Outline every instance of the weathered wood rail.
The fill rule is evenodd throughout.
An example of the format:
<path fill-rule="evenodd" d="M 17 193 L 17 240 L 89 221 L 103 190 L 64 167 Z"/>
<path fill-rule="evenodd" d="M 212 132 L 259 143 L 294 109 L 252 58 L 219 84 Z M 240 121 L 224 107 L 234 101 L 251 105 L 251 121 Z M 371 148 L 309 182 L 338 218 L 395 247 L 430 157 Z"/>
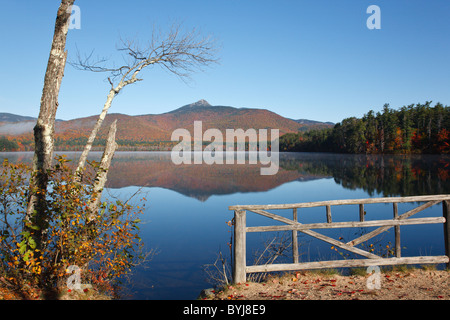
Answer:
<path fill-rule="evenodd" d="M 428 196 L 398 197 L 324 201 L 292 204 L 260 205 L 242 205 L 230 206 L 229 209 L 234 211 L 233 283 L 241 283 L 246 282 L 246 277 L 248 273 L 328 268 L 377 266 L 407 264 L 435 264 L 446 263 L 450 269 L 450 225 L 449 221 L 450 213 L 450 195 L 432 195 Z M 286 231 L 291 229 L 292 235 L 293 264 L 271 264 L 247 266 L 246 259 L 246 232 Z M 444 229 L 445 255 L 435 256 L 401 257 L 400 232 L 400 226 L 405 225 L 430 224 L 443 223 Z M 299 263 L 297 231 L 303 233 L 364 257 L 366 259 L 356 259 L 308 262 Z M 385 258 L 354 246 L 364 242 L 393 227 L 395 228 L 395 257 Z M 311 230 L 314 229 L 343 228 L 353 228 L 355 227 L 380 227 L 370 232 L 346 243 Z M 364 204 L 393 203 L 393 220 L 365 220 Z M 359 221 L 339 222 L 332 222 L 331 206 L 359 205 Z M 302 224 L 298 222 L 298 208 L 325 207 L 327 222 L 323 223 Z M 246 227 L 246 211 L 252 212 L 283 223 L 285 225 Z M 409 218 L 414 215 L 442 202 L 443 213 L 442 217 L 418 218 Z M 421 204 L 415 208 L 399 215 L 398 204 L 408 202 Z M 266 210 L 284 210 L 293 209 L 293 219 L 289 219 Z"/>

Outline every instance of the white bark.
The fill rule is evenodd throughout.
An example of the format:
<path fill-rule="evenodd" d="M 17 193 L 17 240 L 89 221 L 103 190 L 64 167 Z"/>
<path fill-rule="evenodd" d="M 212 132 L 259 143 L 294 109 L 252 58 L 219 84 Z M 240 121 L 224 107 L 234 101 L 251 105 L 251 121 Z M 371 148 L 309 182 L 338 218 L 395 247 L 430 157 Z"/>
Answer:
<path fill-rule="evenodd" d="M 100 202 L 102 194 L 102 192 L 107 181 L 107 175 L 112 159 L 117 148 L 117 143 L 115 142 L 116 126 L 117 120 L 111 124 L 110 129 L 108 135 L 107 142 L 100 164 L 100 166 L 97 172 L 94 184 L 93 191 L 93 196 L 88 204 L 90 212 L 89 221 L 93 221 L 95 219 Z"/>
<path fill-rule="evenodd" d="M 155 62 L 147 62 L 145 63 L 141 63 L 136 66 L 124 75 L 120 82 L 116 87 L 112 86 L 108 95 L 105 103 L 101 113 L 89 137 L 86 145 L 80 157 L 76 172 L 79 179 L 80 173 L 84 169 L 87 158 L 92 146 L 95 139 L 109 110 L 116 95 L 126 86 L 141 80 L 137 78 L 138 73 L 146 66 Z M 127 77 L 132 70 L 134 71 L 130 79 L 126 80 Z"/>
<path fill-rule="evenodd" d="M 37 122 L 34 128 L 35 150 L 33 165 L 33 175 L 30 181 L 30 197 L 28 203 L 26 219 L 28 224 L 34 225 L 38 227 L 40 231 L 36 231 L 36 242 L 39 244 L 41 240 L 40 236 L 45 232 L 46 208 L 45 190 L 47 189 L 48 180 L 47 171 L 52 166 L 54 144 L 53 137 L 56 112 L 58 107 L 58 97 L 68 53 L 65 50 L 70 15 L 67 11 L 73 4 L 75 0 L 61 0 L 56 19 L 52 45 L 48 61 L 44 80 L 44 84 L 40 104 L 40 110 Z M 44 191 L 38 193 L 37 190 Z"/>
<path fill-rule="evenodd" d="M 103 109 L 89 137 L 81 156 L 80 157 L 78 165 L 76 171 L 78 175 L 83 169 L 87 160 L 88 155 L 92 147 L 92 145 L 101 126 L 111 105 L 116 93 L 114 89 L 111 89 L 108 95 Z"/>

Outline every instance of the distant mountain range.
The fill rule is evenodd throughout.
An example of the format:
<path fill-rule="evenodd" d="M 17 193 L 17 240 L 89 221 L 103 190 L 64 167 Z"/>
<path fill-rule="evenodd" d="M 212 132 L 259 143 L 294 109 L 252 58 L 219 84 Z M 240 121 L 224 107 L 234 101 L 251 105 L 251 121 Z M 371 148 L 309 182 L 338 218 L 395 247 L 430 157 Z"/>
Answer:
<path fill-rule="evenodd" d="M 323 122 L 311 120 L 303 119 L 299 119 L 297 120 L 293 120 L 300 124 L 308 125 L 312 126 L 317 125 L 322 126 L 320 125 L 327 126 L 334 126 L 335 124 L 331 122 Z"/>
<path fill-rule="evenodd" d="M 36 118 L 32 117 L 24 116 L 17 115 L 9 113 L 0 113 L 0 122 L 13 122 L 13 123 L 17 122 L 32 121 L 36 121 Z"/>
<path fill-rule="evenodd" d="M 280 135 L 317 128 L 331 127 L 335 124 L 304 119 L 296 120 L 286 118 L 266 109 L 246 108 L 237 108 L 229 106 L 213 106 L 205 100 L 198 101 L 181 107 L 172 111 L 161 114 L 152 114 L 132 116 L 118 113 L 110 113 L 106 117 L 99 135 L 100 138 L 105 136 L 110 123 L 117 119 L 118 123 L 116 137 L 118 141 L 170 141 L 172 132 L 179 128 L 184 128 L 192 132 L 194 121 L 202 121 L 204 130 L 211 128 L 217 128 L 223 132 L 227 129 L 236 129 L 240 128 L 246 130 L 250 128 L 259 129 L 279 129 Z M 97 119 L 98 115 L 65 121 L 58 121 L 56 125 L 56 135 L 62 138 L 67 137 L 87 137 Z M 6 113 L 0 113 L 0 135 L 16 135 L 31 134 L 36 118 L 20 116 Z"/>

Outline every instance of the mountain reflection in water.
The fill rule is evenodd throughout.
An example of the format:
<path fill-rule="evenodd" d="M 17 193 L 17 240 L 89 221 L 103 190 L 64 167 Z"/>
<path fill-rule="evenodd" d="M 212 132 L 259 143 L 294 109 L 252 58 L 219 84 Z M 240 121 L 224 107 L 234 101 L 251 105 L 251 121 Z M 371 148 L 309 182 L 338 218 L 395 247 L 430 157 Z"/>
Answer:
<path fill-rule="evenodd" d="M 130 186 L 160 187 L 173 190 L 184 195 L 196 198 L 200 200 L 206 200 L 212 195 L 252 192 L 261 192 L 270 190 L 291 181 L 303 181 L 333 177 L 335 182 L 348 189 L 362 189 L 370 194 L 381 194 L 385 196 L 403 196 L 448 193 L 450 189 L 449 157 L 436 155 L 418 155 L 406 156 L 384 155 L 346 155 L 315 153 L 280 153 L 280 168 L 277 174 L 272 176 L 261 176 L 260 171 L 261 164 L 221 165 L 217 164 L 211 165 L 176 165 L 171 162 L 170 153 L 118 153 L 115 158 L 108 179 L 108 188 L 119 188 Z"/>
<path fill-rule="evenodd" d="M 204 201 L 213 195 L 268 191 L 291 181 L 305 181 L 326 178 L 334 178 L 335 182 L 347 189 L 362 189 L 370 195 L 399 196 L 438 194 L 448 193 L 450 189 L 450 156 L 446 155 L 356 155 L 317 153 L 280 153 L 280 168 L 277 174 L 272 176 L 264 176 L 260 174 L 261 164 L 227 164 L 204 164 L 176 165 L 171 162 L 170 152 L 116 152 L 108 176 L 107 187 L 115 189 L 131 186 L 148 187 L 159 187 L 172 190 L 189 197 Z M 27 162 L 31 164 L 33 153 L 0 153 L 0 158 L 7 158 L 13 162 Z M 66 152 L 67 156 L 76 162 L 80 154 L 75 152 Z M 100 160 L 101 152 L 91 152 L 90 160 Z"/>

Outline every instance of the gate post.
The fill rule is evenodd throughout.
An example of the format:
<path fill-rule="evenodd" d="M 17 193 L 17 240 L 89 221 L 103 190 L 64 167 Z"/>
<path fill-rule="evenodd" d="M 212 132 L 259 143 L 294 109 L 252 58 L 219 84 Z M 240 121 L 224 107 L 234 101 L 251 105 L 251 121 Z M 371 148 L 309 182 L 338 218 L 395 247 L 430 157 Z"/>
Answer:
<path fill-rule="evenodd" d="M 445 217 L 444 228 L 444 233 L 445 251 L 445 255 L 450 259 L 450 220 L 449 222 L 450 216 L 450 201 L 448 201 L 444 200 L 443 202 L 442 200 L 443 214 L 444 219 Z M 447 264 L 447 269 L 450 269 L 450 261 Z"/>
<path fill-rule="evenodd" d="M 234 218 L 234 250 L 233 273 L 233 282 L 234 284 L 246 282 L 246 211 L 236 210 Z"/>

